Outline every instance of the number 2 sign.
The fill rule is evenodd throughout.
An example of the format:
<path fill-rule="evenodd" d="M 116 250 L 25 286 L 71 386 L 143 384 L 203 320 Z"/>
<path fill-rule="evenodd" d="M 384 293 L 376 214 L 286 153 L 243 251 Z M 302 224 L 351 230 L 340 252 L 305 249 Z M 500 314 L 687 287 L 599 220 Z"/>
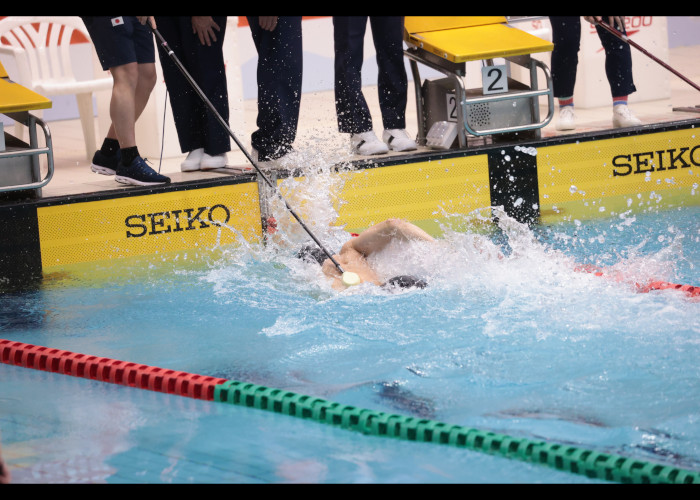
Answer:
<path fill-rule="evenodd" d="M 508 92 L 507 69 L 506 65 L 497 65 L 493 66 L 486 66 L 482 67 L 482 73 L 483 95 Z"/>

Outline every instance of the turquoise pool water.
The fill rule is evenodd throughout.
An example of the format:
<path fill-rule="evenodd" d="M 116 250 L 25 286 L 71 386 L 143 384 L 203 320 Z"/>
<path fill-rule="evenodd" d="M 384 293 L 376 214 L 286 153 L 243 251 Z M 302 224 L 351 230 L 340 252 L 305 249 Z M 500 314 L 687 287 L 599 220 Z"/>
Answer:
<path fill-rule="evenodd" d="M 376 410 L 415 416 L 528 438 L 564 443 L 700 471 L 700 303 L 674 290 L 638 294 L 632 283 L 650 278 L 700 285 L 700 208 L 692 207 L 666 212 L 528 228 L 505 217 L 475 233 L 453 232 L 449 220 L 438 248 L 415 244 L 390 250 L 402 253 L 398 261 L 385 254 L 375 260 L 387 277 L 408 269 L 429 279 L 428 289 L 389 294 L 366 284 L 341 294 L 332 291 L 317 269 L 291 256 L 305 236 L 281 222 L 282 245 L 223 247 L 203 256 L 184 253 L 170 259 L 143 259 L 97 264 L 49 276 L 42 288 L 0 295 L 0 338 L 274 387 Z M 455 448 L 376 437 L 253 409 L 191 399 L 0 364 L 0 436 L 15 482 L 200 483 L 237 482 L 408 483 L 417 482 L 580 483 L 594 480 L 545 467 Z M 578 263 L 602 266 L 619 279 L 608 279 L 573 270 Z M 337 248 L 346 237 L 340 229 L 324 230 L 314 227 L 331 248 Z"/>

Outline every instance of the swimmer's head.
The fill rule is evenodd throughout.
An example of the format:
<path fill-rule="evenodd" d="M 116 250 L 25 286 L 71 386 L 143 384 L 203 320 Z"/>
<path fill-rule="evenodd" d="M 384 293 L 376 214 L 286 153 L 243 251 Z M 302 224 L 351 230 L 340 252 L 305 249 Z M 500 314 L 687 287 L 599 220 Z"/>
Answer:
<path fill-rule="evenodd" d="M 297 257 L 307 262 L 315 262 L 322 266 L 327 257 L 325 252 L 317 246 L 309 244 L 303 246 L 297 254 Z"/>
<path fill-rule="evenodd" d="M 409 275 L 399 275 L 401 276 L 396 276 L 390 279 L 385 283 L 384 287 L 400 288 L 404 289 L 415 288 L 426 288 L 428 284 L 426 280 Z"/>

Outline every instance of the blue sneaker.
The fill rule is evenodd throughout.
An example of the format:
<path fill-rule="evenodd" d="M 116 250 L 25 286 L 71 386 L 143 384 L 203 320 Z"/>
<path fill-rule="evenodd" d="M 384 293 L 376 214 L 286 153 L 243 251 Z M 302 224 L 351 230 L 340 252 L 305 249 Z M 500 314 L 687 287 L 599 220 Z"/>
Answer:
<path fill-rule="evenodd" d="M 121 160 L 121 151 L 117 150 L 115 155 L 109 156 L 103 154 L 101 150 L 97 150 L 94 155 L 92 160 L 91 169 L 93 172 L 105 175 L 115 175 L 117 167 Z"/>
<path fill-rule="evenodd" d="M 117 165 L 115 181 L 125 184 L 145 186 L 161 184 L 167 184 L 171 182 L 169 178 L 154 171 L 151 167 L 147 165 L 146 160 L 137 155 L 130 165 L 126 166 L 121 163 Z"/>

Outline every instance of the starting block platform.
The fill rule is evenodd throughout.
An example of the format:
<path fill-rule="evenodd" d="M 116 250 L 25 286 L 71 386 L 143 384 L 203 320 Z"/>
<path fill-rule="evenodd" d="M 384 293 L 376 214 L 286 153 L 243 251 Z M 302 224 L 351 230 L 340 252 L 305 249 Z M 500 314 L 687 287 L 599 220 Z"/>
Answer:
<path fill-rule="evenodd" d="M 531 54 L 553 51 L 553 43 L 507 24 L 506 16 L 406 16 L 404 40 L 409 48 L 404 53 L 410 61 L 416 92 L 418 116 L 418 139 L 420 144 L 441 149 L 452 149 L 456 142 L 459 148 L 467 147 L 467 136 L 504 135 L 520 134 L 524 137 L 540 138 L 539 130 L 552 121 L 554 106 L 551 77 L 548 67 L 542 62 L 532 58 Z M 482 72 L 483 89 L 465 89 L 466 62 L 483 61 Z M 444 79 L 422 81 L 418 67 L 418 63 L 443 73 Z M 529 81 L 523 82 L 514 79 L 510 73 L 510 63 L 525 67 L 529 75 Z M 539 97 L 547 98 L 548 112 L 544 119 L 540 118 Z M 538 67 L 545 77 L 546 85 L 540 88 L 538 80 Z M 497 65 L 494 59 L 505 59 L 506 65 Z"/>
<path fill-rule="evenodd" d="M 504 16 L 431 16 L 429 17 L 407 17 L 406 27 L 408 43 L 454 63 L 502 58 L 552 51 L 553 43 L 508 25 Z"/>
<path fill-rule="evenodd" d="M 52 101 L 45 97 L 11 80 L 5 68 L 0 63 L 0 113 L 5 114 L 16 122 L 28 127 L 29 144 L 5 131 L 0 126 L 0 132 L 3 136 L 0 145 L 0 192 L 32 190 L 36 197 L 40 196 L 40 189 L 49 183 L 53 175 L 54 167 L 53 151 L 50 131 L 45 122 L 29 111 L 52 108 Z M 39 158 L 43 154 L 47 155 L 47 162 L 48 168 L 46 174 L 42 179 Z M 43 131 L 46 146 L 39 146 L 37 132 L 38 128 Z"/>

